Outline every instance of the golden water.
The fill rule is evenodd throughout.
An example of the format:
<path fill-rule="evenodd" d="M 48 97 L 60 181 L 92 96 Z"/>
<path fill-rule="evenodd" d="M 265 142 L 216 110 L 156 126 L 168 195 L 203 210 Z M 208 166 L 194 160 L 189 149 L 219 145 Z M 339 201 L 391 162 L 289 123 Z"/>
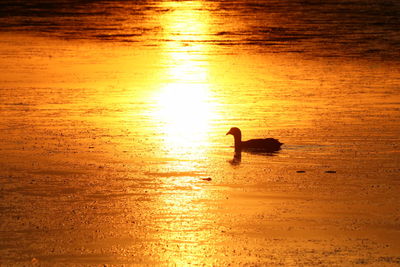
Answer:
<path fill-rule="evenodd" d="M 399 262 L 399 131 L 400 76 L 398 59 L 385 58 L 385 53 L 369 57 L 353 56 L 358 51 L 335 51 L 336 42 L 327 47 L 298 43 L 293 50 L 281 36 L 277 46 L 253 46 L 246 36 L 235 35 L 227 42 L 228 29 L 251 29 L 257 18 L 251 21 L 236 9 L 222 8 L 223 3 L 199 1 L 153 2 L 148 9 L 156 13 L 149 22 L 137 17 L 109 41 L 87 38 L 71 39 L 68 31 L 60 31 L 61 39 L 34 33 L 2 32 L 0 44 L 0 164 L 1 194 L 0 263 L 145 264 L 287 264 L 394 264 Z M 241 162 L 233 162 L 233 139 L 225 134 L 232 126 L 241 127 L 244 139 L 274 137 L 286 144 L 274 155 L 243 153 Z M 147 39 L 131 42 L 136 35 L 123 35 L 124 31 L 139 24 L 143 28 L 150 27 Z M 131 6 L 117 1 L 127 11 Z M 281 25 L 283 21 L 275 19 L 271 23 Z M 104 32 L 95 36 L 106 40 Z M 327 50 L 335 56 L 326 57 Z"/>

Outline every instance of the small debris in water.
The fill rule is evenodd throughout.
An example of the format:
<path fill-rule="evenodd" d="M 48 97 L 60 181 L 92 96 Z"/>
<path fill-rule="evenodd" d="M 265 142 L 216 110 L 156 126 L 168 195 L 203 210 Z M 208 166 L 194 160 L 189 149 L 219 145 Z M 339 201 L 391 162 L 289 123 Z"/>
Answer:
<path fill-rule="evenodd" d="M 213 180 L 209 177 L 207 178 L 202 178 L 202 180 L 209 181 Z"/>
<path fill-rule="evenodd" d="M 336 173 L 336 171 L 330 170 L 329 171 L 325 171 L 325 173 Z"/>
<path fill-rule="evenodd" d="M 301 170 L 299 170 L 295 172 L 299 173 L 305 173 L 307 171 Z"/>

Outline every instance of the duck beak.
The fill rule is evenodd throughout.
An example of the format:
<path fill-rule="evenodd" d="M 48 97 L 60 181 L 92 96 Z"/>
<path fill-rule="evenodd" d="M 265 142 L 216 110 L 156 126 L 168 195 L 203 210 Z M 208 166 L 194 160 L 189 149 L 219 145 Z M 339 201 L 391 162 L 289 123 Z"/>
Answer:
<path fill-rule="evenodd" d="M 229 131 L 225 134 L 227 135 L 231 134 L 231 131 Z"/>

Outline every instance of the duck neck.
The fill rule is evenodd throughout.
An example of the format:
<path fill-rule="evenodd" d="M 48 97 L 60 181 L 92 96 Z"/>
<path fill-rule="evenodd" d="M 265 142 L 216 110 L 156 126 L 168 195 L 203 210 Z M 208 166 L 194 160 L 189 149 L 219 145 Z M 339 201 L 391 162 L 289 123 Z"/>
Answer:
<path fill-rule="evenodd" d="M 236 134 L 238 135 L 234 135 L 235 150 L 236 152 L 240 152 L 242 148 L 241 134 Z"/>

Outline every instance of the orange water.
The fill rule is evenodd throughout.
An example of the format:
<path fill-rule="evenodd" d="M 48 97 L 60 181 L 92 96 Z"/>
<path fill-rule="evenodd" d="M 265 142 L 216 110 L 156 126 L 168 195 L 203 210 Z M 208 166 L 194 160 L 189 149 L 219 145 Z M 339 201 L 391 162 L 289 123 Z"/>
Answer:
<path fill-rule="evenodd" d="M 43 30 L 31 33 L 1 32 L 0 51 L 0 136 L 1 222 L 0 262 L 64 262 L 84 264 L 122 263 L 291 264 L 305 264 L 313 261 L 312 248 L 325 265 L 364 262 L 373 264 L 398 262 L 399 180 L 400 84 L 399 61 L 382 50 L 369 56 L 362 46 L 351 50 L 332 41 L 324 48 L 324 36 L 316 42 L 289 44 L 281 30 L 277 45 L 253 43 L 248 39 L 260 39 L 259 32 L 249 32 L 257 21 L 257 13 L 249 21 L 246 7 L 259 11 L 259 7 L 245 5 L 238 9 L 200 1 L 183 2 L 155 2 L 147 9 L 139 5 L 138 9 L 152 19 L 140 21 L 140 15 L 120 29 L 121 33 L 98 30 L 98 20 L 92 25 L 96 32 L 72 40 L 70 28 L 55 30 L 57 38 L 43 34 Z M 244 139 L 274 137 L 285 143 L 282 150 L 274 155 L 243 153 L 241 162 L 233 162 L 233 137 L 224 135 L 233 125 L 242 129 Z M 131 24 L 150 29 L 135 42 Z M 299 31 L 303 24 L 292 17 L 292 31 Z M 271 21 L 281 27 L 285 17 Z M 129 3 L 116 2 L 129 11 Z M 115 13 L 111 20 L 121 21 Z"/>

